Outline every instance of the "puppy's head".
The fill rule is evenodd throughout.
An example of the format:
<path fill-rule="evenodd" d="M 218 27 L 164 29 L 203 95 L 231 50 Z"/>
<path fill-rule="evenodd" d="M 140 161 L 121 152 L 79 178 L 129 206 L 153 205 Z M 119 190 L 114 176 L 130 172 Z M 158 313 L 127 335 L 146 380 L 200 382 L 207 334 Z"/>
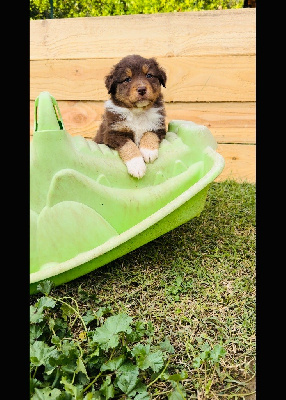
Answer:
<path fill-rule="evenodd" d="M 131 55 L 123 58 L 120 62 L 115 65 L 105 79 L 105 85 L 113 101 L 118 105 L 129 108 L 135 108 L 150 107 L 158 98 L 161 94 L 161 85 L 165 87 L 167 77 L 165 71 L 162 69 L 154 58 L 144 58 L 138 55 Z"/>

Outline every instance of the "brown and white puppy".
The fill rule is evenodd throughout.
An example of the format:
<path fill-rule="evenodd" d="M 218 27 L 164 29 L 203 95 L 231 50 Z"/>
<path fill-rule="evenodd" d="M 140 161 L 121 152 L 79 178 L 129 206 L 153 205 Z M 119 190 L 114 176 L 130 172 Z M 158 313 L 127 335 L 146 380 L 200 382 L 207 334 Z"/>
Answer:
<path fill-rule="evenodd" d="M 154 58 L 144 58 L 139 55 L 130 55 L 125 57 L 112 68 L 110 72 L 105 78 L 105 85 L 111 98 L 105 102 L 105 109 L 100 127 L 94 139 L 93 140 L 98 143 L 102 143 L 118 151 L 121 158 L 127 167 L 128 173 L 134 177 L 139 178 L 143 177 L 146 171 L 146 167 L 145 163 L 153 162 L 158 156 L 158 152 L 160 143 L 166 134 L 165 117 L 165 110 L 163 98 L 161 91 L 161 85 L 165 87 L 166 81 L 166 74 Z"/>

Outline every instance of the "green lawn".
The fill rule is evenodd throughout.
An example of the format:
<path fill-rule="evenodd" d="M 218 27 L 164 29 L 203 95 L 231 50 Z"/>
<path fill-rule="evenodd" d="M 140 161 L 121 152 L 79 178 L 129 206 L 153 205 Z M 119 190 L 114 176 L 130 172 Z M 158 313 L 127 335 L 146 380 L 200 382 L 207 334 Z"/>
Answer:
<path fill-rule="evenodd" d="M 256 309 L 255 284 L 256 223 L 255 206 L 255 185 L 245 182 L 225 181 L 212 184 L 208 193 L 205 207 L 200 216 L 124 256 L 82 277 L 53 289 L 50 295 L 61 300 L 67 296 L 74 298 L 64 300 L 79 305 L 78 313 L 85 316 L 89 309 L 98 318 L 90 324 L 89 330 L 102 323 L 109 316 L 124 312 L 137 321 L 151 322 L 154 329 L 153 344 L 159 343 L 167 337 L 174 348 L 174 353 L 170 355 L 168 370 L 170 374 L 185 372 L 185 378 L 181 381 L 185 394 L 169 394 L 169 383 L 159 379 L 152 384 L 149 391 L 153 399 L 167 399 L 176 400 L 185 399 L 242 399 L 249 400 L 256 397 L 245 396 L 255 391 L 250 386 L 255 376 Z M 74 317 L 71 312 L 66 318 L 74 338 L 78 338 L 81 333 L 80 319 Z M 123 395 L 112 397 L 107 395 L 101 399 L 113 398 L 122 399 L 134 398 Z M 35 304 L 41 295 L 31 295 L 31 304 Z M 214 356 L 217 350 L 221 355 L 215 360 Z M 106 310 L 101 318 L 98 310 Z M 87 400 L 98 399 L 90 395 Z M 153 379 L 146 376 L 146 383 Z M 53 387 L 62 388 L 59 383 Z M 33 400 L 42 398 L 33 396 Z M 34 372 L 35 379 L 39 372 Z"/>

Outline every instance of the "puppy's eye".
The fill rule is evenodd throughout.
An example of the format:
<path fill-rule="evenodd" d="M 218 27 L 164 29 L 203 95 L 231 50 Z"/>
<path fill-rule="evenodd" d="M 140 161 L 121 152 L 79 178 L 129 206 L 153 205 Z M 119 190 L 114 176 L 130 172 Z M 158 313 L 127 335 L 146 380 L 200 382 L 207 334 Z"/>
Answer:
<path fill-rule="evenodd" d="M 148 73 L 146 75 L 147 78 L 152 78 L 154 76 L 152 74 Z"/>
<path fill-rule="evenodd" d="M 126 78 L 126 80 L 125 78 L 123 82 L 131 82 L 131 78 L 129 77 Z"/>

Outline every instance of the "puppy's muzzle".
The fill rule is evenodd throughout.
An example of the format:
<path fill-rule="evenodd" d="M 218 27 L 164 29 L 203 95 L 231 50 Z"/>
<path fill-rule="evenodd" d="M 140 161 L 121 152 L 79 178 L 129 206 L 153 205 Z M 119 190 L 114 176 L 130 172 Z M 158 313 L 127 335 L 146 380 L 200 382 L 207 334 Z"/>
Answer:
<path fill-rule="evenodd" d="M 144 96 L 146 94 L 146 90 L 147 92 L 146 86 L 139 86 L 137 89 L 138 94 L 142 96 Z"/>

